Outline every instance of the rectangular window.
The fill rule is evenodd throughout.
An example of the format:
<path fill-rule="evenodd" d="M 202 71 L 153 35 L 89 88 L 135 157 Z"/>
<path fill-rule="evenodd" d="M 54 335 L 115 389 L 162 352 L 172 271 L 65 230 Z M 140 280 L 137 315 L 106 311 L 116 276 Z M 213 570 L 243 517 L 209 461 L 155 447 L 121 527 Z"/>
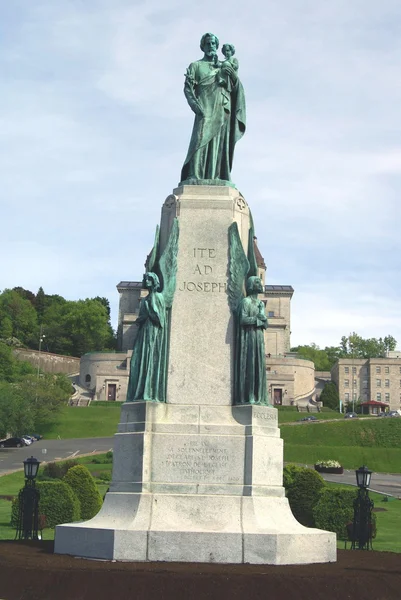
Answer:
<path fill-rule="evenodd" d="M 349 387 L 349 379 L 345 379 L 344 381 L 344 385 L 345 387 Z"/>
<path fill-rule="evenodd" d="M 381 379 L 376 379 L 376 385 L 377 387 L 381 387 Z"/>
<path fill-rule="evenodd" d="M 385 379 L 385 387 L 390 387 L 390 381 L 389 379 Z"/>
<path fill-rule="evenodd" d="M 368 388 L 368 381 L 369 380 L 365 379 L 363 381 L 363 388 Z"/>
<path fill-rule="evenodd" d="M 386 402 L 390 402 L 390 395 L 391 394 L 387 393 L 385 395 L 385 400 Z"/>
<path fill-rule="evenodd" d="M 376 399 L 377 401 L 381 401 L 381 394 L 379 391 L 376 395 Z"/>
<path fill-rule="evenodd" d="M 356 367 L 352 367 L 352 373 L 355 374 L 356 372 Z"/>
<path fill-rule="evenodd" d="M 381 373 L 381 368 L 380 366 L 376 366 L 376 372 L 377 374 Z"/>
<path fill-rule="evenodd" d="M 268 311 L 268 317 L 274 317 L 274 311 Z"/>
<path fill-rule="evenodd" d="M 388 375 L 389 371 L 389 367 L 385 367 L 385 373 L 387 373 Z"/>
<path fill-rule="evenodd" d="M 349 393 L 345 393 L 344 396 L 344 398 L 345 402 L 349 402 Z M 400 397 L 401 399 L 401 396 Z"/>
<path fill-rule="evenodd" d="M 345 367 L 344 370 L 345 374 L 349 374 L 349 367 Z"/>

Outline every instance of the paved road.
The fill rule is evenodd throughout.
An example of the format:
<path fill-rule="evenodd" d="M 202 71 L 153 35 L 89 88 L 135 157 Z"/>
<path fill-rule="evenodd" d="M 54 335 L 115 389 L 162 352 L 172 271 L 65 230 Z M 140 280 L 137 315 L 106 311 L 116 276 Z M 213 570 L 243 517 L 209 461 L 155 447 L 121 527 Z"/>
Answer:
<path fill-rule="evenodd" d="M 401 498 L 401 474 L 385 474 L 372 472 L 370 490 Z M 332 482 L 356 485 L 356 481 L 355 470 L 350 471 L 345 469 L 343 475 L 330 475 L 324 474 L 323 476 L 325 480 Z"/>
<path fill-rule="evenodd" d="M 113 447 L 113 437 L 105 437 L 103 438 L 75 439 L 61 440 L 49 440 L 43 439 L 23 448 L 8 448 L 0 449 L 0 476 L 8 472 L 23 468 L 23 460 L 28 457 L 33 456 L 39 460 L 49 462 L 59 459 L 73 458 L 80 455 L 98 452 L 106 452 Z"/>

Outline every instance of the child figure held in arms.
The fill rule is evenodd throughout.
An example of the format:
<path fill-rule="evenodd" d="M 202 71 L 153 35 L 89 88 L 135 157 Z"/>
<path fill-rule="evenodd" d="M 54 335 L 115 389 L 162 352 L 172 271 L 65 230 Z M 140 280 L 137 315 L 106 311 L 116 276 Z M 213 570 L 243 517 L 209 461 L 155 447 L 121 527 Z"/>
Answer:
<path fill-rule="evenodd" d="M 231 69 L 236 73 L 238 71 L 239 65 L 238 59 L 234 57 L 235 51 L 234 45 L 226 43 L 222 48 L 222 53 L 225 57 L 224 61 L 220 63 L 221 69 L 221 75 L 219 83 L 230 90 L 231 90 L 231 80 L 229 75 L 232 73 Z"/>

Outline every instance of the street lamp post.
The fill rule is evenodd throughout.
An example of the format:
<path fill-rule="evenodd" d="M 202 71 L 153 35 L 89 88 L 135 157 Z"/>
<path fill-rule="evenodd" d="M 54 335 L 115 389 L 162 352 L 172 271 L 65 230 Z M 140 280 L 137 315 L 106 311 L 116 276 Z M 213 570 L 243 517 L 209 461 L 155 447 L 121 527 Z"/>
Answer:
<path fill-rule="evenodd" d="M 38 360 L 37 377 L 39 379 L 40 371 L 40 367 L 41 349 L 42 343 L 45 337 L 46 337 L 44 333 L 43 335 L 43 326 L 41 323 L 40 329 L 39 344 Z"/>
<path fill-rule="evenodd" d="M 354 502 L 354 508 L 353 531 L 351 549 L 367 550 L 372 549 L 372 510 L 374 506 L 373 501 L 369 498 L 368 489 L 370 482 L 372 473 L 365 465 L 355 471 L 358 488 L 358 494 Z"/>
<path fill-rule="evenodd" d="M 20 490 L 18 498 L 19 500 L 19 510 L 17 530 L 16 535 L 16 539 L 38 539 L 38 518 L 39 492 L 36 488 L 35 481 L 38 471 L 40 463 L 37 459 L 32 456 L 23 461 L 25 478 L 25 484 L 24 488 Z"/>

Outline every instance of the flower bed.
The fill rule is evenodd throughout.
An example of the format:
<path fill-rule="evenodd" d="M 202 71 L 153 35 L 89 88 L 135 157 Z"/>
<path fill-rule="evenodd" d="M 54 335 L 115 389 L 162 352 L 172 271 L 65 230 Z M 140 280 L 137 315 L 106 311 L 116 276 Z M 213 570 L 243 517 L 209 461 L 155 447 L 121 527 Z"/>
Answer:
<path fill-rule="evenodd" d="M 339 474 L 343 474 L 343 468 L 339 462 L 334 460 L 329 460 L 325 461 L 319 461 L 314 465 L 314 469 L 320 473 Z"/>

